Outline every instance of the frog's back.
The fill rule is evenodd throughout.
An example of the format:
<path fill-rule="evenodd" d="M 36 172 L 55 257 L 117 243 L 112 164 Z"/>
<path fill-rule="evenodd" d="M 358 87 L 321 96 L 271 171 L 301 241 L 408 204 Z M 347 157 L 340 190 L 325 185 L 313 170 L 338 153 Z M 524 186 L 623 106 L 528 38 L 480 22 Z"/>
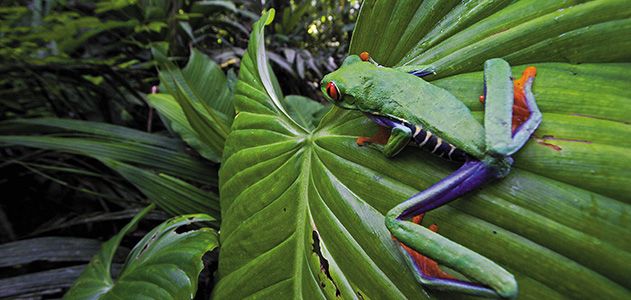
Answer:
<path fill-rule="evenodd" d="M 365 99 L 371 102 L 379 100 L 384 104 L 380 112 L 401 118 L 428 131 L 473 156 L 480 158 L 484 156 L 485 144 L 485 134 L 483 126 L 473 117 L 469 109 L 459 100 L 446 90 L 431 84 L 413 75 L 389 68 L 381 68 L 374 70 L 375 74 L 369 75 L 373 82 L 365 85 L 365 97 L 374 99 Z M 374 87 L 383 86 L 387 85 L 388 89 L 375 89 Z"/>

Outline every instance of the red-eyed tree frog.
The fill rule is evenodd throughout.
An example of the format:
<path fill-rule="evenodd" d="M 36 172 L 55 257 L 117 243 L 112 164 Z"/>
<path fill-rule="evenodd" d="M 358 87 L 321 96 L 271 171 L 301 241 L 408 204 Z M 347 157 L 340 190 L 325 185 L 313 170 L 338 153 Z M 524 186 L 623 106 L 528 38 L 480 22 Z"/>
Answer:
<path fill-rule="evenodd" d="M 371 119 L 385 130 L 371 138 L 359 137 L 356 143 L 374 142 L 384 144 L 383 153 L 388 157 L 394 156 L 409 144 L 415 144 L 434 154 L 463 164 L 458 170 L 425 190 L 414 195 L 389 211 L 385 218 L 386 227 L 399 243 L 400 249 L 418 281 L 426 287 L 489 297 L 515 298 L 518 292 L 517 283 L 513 275 L 489 259 L 436 233 L 436 225 L 426 228 L 420 225 L 420 218 L 424 214 L 509 173 L 513 160 L 510 156 L 522 147 L 539 125 L 542 118 L 531 89 L 536 72 L 535 67 L 528 67 L 519 80 L 512 81 L 510 65 L 500 58 L 487 60 L 484 65 L 484 77 L 485 95 L 480 97 L 485 105 L 484 126 L 474 119 L 469 109 L 451 93 L 422 79 L 433 72 L 432 68 L 413 66 L 391 68 L 380 66 L 365 51 L 359 55 L 349 55 L 339 69 L 325 76 L 320 85 L 327 100 L 342 108 L 364 112 Z M 441 270 L 436 262 L 456 270 L 468 279 L 459 279 Z"/>

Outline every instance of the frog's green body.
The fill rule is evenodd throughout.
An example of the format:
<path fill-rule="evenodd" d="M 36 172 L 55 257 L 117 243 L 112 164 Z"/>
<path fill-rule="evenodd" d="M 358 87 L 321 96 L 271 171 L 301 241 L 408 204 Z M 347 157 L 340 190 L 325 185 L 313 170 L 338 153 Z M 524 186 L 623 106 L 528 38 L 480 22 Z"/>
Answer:
<path fill-rule="evenodd" d="M 483 126 L 471 115 L 470 111 L 465 105 L 449 92 L 418 77 L 394 68 L 387 68 L 364 62 L 357 57 L 349 56 L 341 68 L 330 75 L 325 76 L 323 82 L 328 82 L 329 76 L 335 75 L 334 81 L 340 90 L 344 91 L 344 98 L 336 105 L 349 109 L 357 109 L 364 112 L 391 116 L 404 120 L 412 124 L 420 126 L 473 156 L 482 159 L 485 151 L 484 140 L 485 132 Z"/>
<path fill-rule="evenodd" d="M 506 176 L 512 163 L 510 155 L 520 149 L 537 127 L 542 118 L 530 89 L 534 76 L 534 68 L 531 76 L 526 78 L 524 87 L 518 91 L 525 99 L 528 118 L 512 132 L 513 102 L 517 103 L 517 96 L 513 99 L 513 86 L 509 64 L 499 58 L 485 62 L 485 75 L 486 109 L 484 127 L 473 118 L 469 109 L 452 94 L 419 78 L 420 71 L 428 68 L 416 67 L 390 68 L 379 66 L 362 53 L 365 57 L 350 55 L 339 69 L 323 78 L 322 89 L 329 101 L 342 108 L 363 111 L 378 124 L 391 129 L 389 138 L 383 149 L 385 156 L 394 156 L 411 141 L 423 146 L 431 140 L 431 152 L 451 159 L 455 150 L 466 163 L 451 175 L 392 209 L 386 216 L 386 225 L 394 237 L 412 250 L 402 250 L 420 282 L 431 287 L 483 296 L 498 296 L 511 298 L 517 296 L 517 283 L 512 275 L 492 261 L 417 224 L 408 220 L 453 200 L 473 190 L 494 179 Z M 409 251 L 416 251 L 456 270 L 477 283 L 473 283 L 444 276 L 429 275 Z"/>

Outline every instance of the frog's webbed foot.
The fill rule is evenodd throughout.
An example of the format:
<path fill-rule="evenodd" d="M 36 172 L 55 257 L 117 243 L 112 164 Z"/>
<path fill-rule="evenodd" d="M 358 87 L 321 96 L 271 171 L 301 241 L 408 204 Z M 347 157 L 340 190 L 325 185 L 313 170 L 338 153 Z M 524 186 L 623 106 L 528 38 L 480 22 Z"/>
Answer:
<path fill-rule="evenodd" d="M 423 276 L 428 278 L 447 279 L 453 280 L 457 278 L 445 272 L 439 267 L 438 263 L 430 258 L 423 255 L 417 251 L 409 247 L 405 244 L 401 242 L 398 243 L 407 254 L 413 262 Z M 413 223 L 420 225 L 424 214 L 421 214 L 416 216 L 411 219 Z M 427 227 L 431 232 L 438 232 L 438 227 L 435 223 Z M 397 241 L 396 237 L 393 236 L 392 238 Z"/>
<path fill-rule="evenodd" d="M 537 70 L 533 67 L 527 67 L 521 78 L 511 82 L 511 69 L 507 62 L 501 59 L 492 59 L 485 62 L 485 96 L 480 98 L 485 104 L 485 117 L 484 124 L 485 128 L 487 151 L 496 156 L 510 156 L 521 148 L 540 124 L 542 117 L 532 92 L 532 85 Z"/>
<path fill-rule="evenodd" d="M 514 277 L 507 271 L 492 261 L 467 248 L 439 235 L 433 231 L 417 224 L 413 217 L 441 206 L 467 193 L 476 189 L 499 176 L 497 168 L 476 160 L 469 160 L 457 171 L 425 190 L 418 193 L 389 211 L 386 217 L 386 226 L 394 237 L 402 244 L 400 248 L 409 266 L 413 269 L 416 279 L 425 286 L 440 290 L 458 292 L 481 296 L 514 298 L 517 294 L 517 284 Z M 470 282 L 453 278 L 438 268 L 434 260 L 457 271 L 475 282 Z M 424 257 L 416 258 L 417 254 Z M 413 249 L 412 253 L 407 249 Z M 412 222 L 408 221 L 412 217 Z"/>

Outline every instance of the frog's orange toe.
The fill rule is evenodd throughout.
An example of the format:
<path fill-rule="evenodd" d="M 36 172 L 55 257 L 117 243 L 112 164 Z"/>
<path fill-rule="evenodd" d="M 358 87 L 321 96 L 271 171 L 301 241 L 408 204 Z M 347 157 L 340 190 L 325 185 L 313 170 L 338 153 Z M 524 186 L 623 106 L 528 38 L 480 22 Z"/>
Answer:
<path fill-rule="evenodd" d="M 366 51 L 362 52 L 361 52 L 359 56 L 362 61 L 369 61 L 370 57 L 369 53 Z"/>
<path fill-rule="evenodd" d="M 535 67 L 534 66 L 530 66 L 526 68 L 522 74 L 522 80 L 525 78 L 531 78 L 536 76 L 536 72 L 537 72 Z"/>
<path fill-rule="evenodd" d="M 370 141 L 370 138 L 368 137 L 358 137 L 356 140 L 356 144 L 360 146 L 363 146 L 365 143 Z"/>

